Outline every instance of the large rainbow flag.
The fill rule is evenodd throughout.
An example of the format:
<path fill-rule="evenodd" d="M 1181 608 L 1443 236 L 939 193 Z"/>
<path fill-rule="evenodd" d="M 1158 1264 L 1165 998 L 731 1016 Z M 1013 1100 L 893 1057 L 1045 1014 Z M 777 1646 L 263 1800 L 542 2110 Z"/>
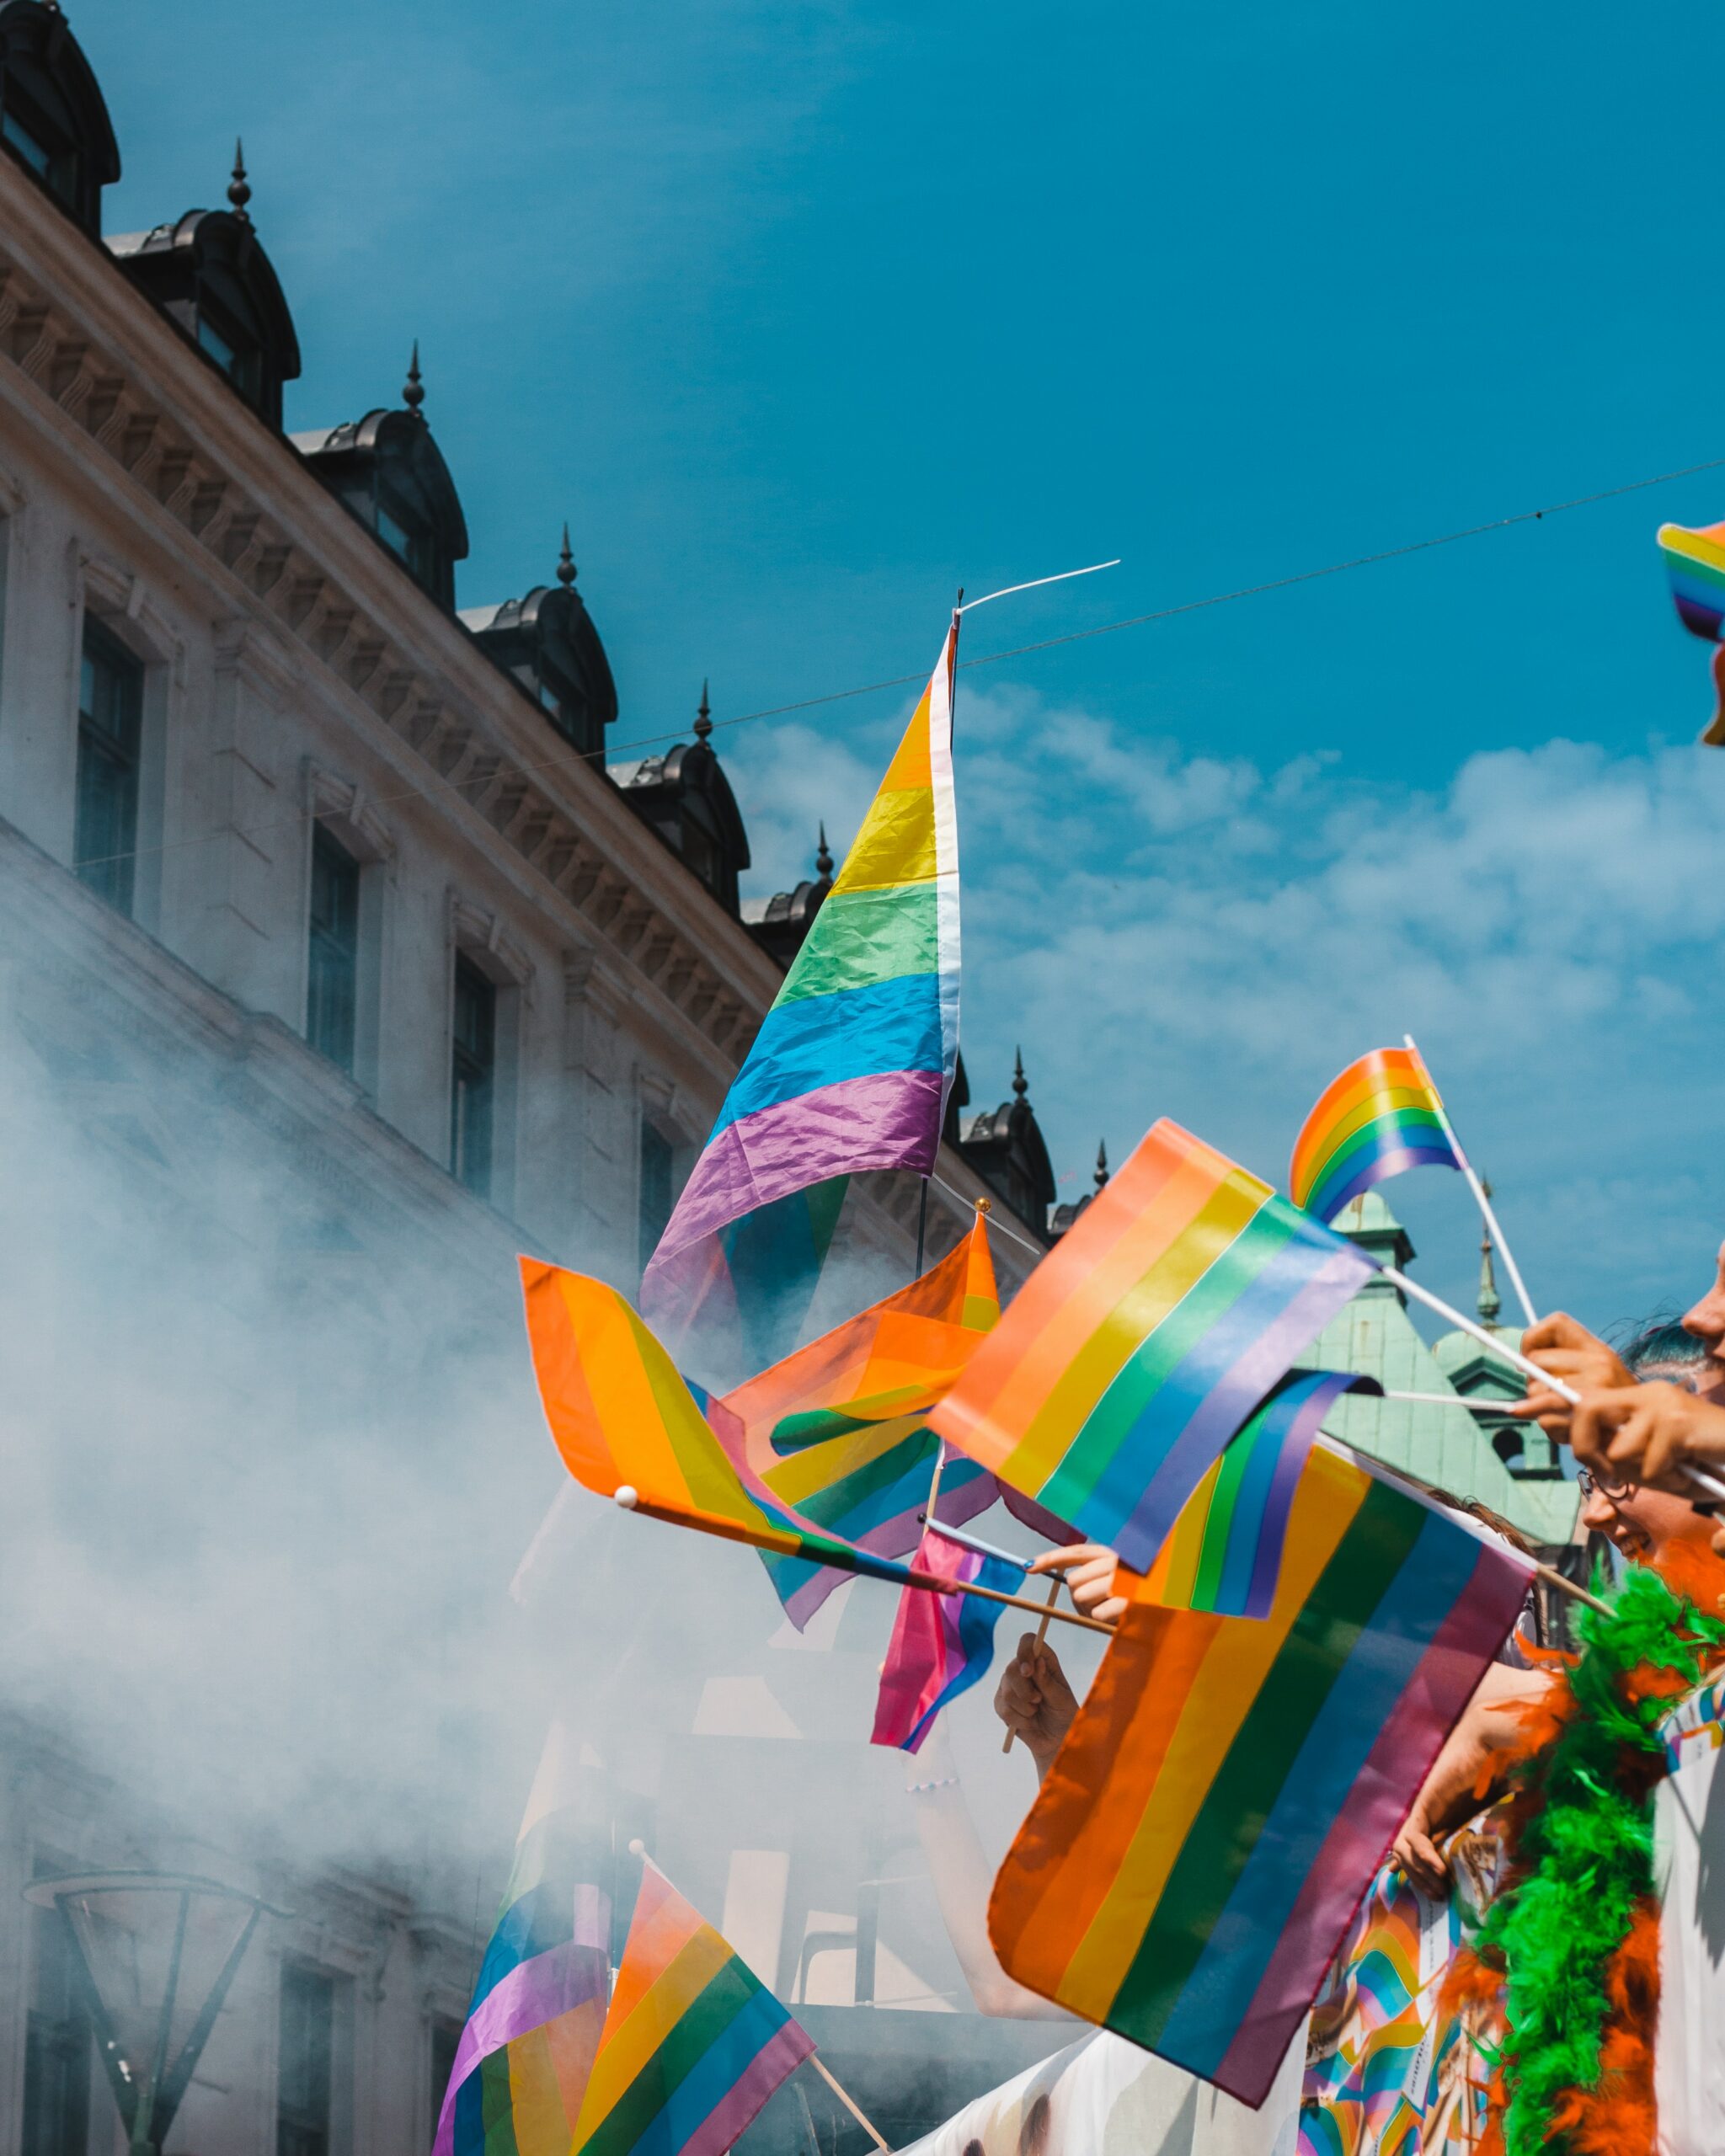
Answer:
<path fill-rule="evenodd" d="M 1006 1971 L 1028 1987 L 1255 2105 L 1261 2102 L 1354 1912 L 1438 1751 L 1516 1618 L 1531 1577 L 1530 1565 L 1471 1522 L 1442 1513 L 1327 1441 L 1311 1452 L 1293 1503 L 1275 1603 L 1263 1621 L 1134 1604 L 995 1884 L 990 1933 Z"/>
<path fill-rule="evenodd" d="M 965 1595 L 941 1595 L 907 1589 L 902 1593 L 879 1681 L 872 1742 L 916 1753 L 940 1711 L 989 1673 L 1001 1605 Z M 919 1568 L 1011 1594 L 1023 1585 L 1023 1568 L 1008 1559 L 970 1550 L 929 1529 L 925 1534 L 918 1554 Z"/>
<path fill-rule="evenodd" d="M 819 1566 L 833 1566 L 905 1585 L 913 1577 L 907 1567 L 821 1532 L 777 1499 L 748 1465 L 734 1418 L 680 1374 L 661 1342 L 617 1291 L 601 1281 L 523 1257 L 520 1261 L 530 1342 L 542 1404 L 554 1441 L 570 1473 L 588 1489 L 649 1515 Z"/>
<path fill-rule="evenodd" d="M 604 2022 L 610 1988 L 610 1897 L 601 1884 L 611 1876 L 608 1828 L 597 1809 L 585 1803 L 577 1737 L 562 1722 L 553 1723 L 530 1796 L 501 1908 L 479 1972 L 436 2127 L 433 2156 L 567 2156 Z"/>
<path fill-rule="evenodd" d="M 1286 1378 L 1255 1410 L 1188 1501 L 1146 1578 L 1124 1572 L 1122 1579 L 1135 1582 L 1135 1598 L 1169 1606 L 1258 1618 L 1268 1616 L 1273 1605 L 1292 1501 L 1323 1418 L 1337 1399 L 1349 1390 L 1380 1391 L 1376 1380 L 1351 1374 L 1300 1372 Z"/>
<path fill-rule="evenodd" d="M 748 1462 L 773 1494 L 812 1524 L 879 1555 L 905 1557 L 917 1548 L 939 1440 L 927 1422 L 928 1410 L 952 1385 L 999 1315 L 1000 1303 L 984 1217 L 980 1213 L 971 1230 L 947 1256 L 911 1283 L 724 1396 L 719 1405 L 736 1420 Z M 795 1625 L 803 1627 L 846 1573 L 838 1568 L 763 1552 L 776 1592 Z M 940 1519 L 960 1526 L 991 1505 L 998 1487 L 985 1470 L 961 1454 L 949 1454 L 943 1465 L 937 1509 Z"/>
<path fill-rule="evenodd" d="M 956 1060 L 959 974 L 959 926 L 957 822 L 951 752 L 953 684 L 959 620 L 955 613 L 934 673 L 842 866 L 737 1076 L 643 1278 L 642 1308 L 657 1321 L 682 1326 L 739 1310 L 739 1282 L 725 1249 L 750 1216 L 834 1179 L 873 1168 L 932 1172 Z M 811 1290 L 808 1251 L 823 1250 L 836 1209 L 823 1202 L 818 1232 L 779 1239 L 804 1256 L 798 1277 Z M 773 1284 L 756 1276 L 750 1290 Z"/>
<path fill-rule="evenodd" d="M 724 1940 L 647 1860 L 627 1944 L 574 2133 L 563 2156 L 724 2156 L 780 2085 L 815 2048 L 809 2036 Z"/>
<path fill-rule="evenodd" d="M 1188 1497 L 1267 1391 L 1375 1269 L 1370 1257 L 1200 1140 L 1166 1119 L 1158 1123 L 1030 1278 L 930 1420 L 938 1431 L 1001 1478 L 1119 1554 L 1131 1570 L 1146 1572 Z"/>
<path fill-rule="evenodd" d="M 1393 1175 L 1423 1164 L 1461 1169 L 1461 1164 L 1438 1090 L 1417 1050 L 1406 1048 L 1372 1050 L 1344 1070 L 1321 1095 L 1296 1139 L 1290 1169 L 1290 1192 L 1295 1202 L 1326 1222 L 1332 1221 L 1348 1201 Z"/>

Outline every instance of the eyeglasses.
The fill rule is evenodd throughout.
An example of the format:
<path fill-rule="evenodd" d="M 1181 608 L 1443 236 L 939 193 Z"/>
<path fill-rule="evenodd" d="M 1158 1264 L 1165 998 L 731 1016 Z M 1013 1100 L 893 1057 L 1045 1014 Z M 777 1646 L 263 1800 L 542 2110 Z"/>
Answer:
<path fill-rule="evenodd" d="M 1578 1468 L 1576 1478 L 1578 1487 L 1583 1498 L 1597 1492 L 1612 1502 L 1626 1494 L 1630 1486 L 1609 1477 L 1599 1476 L 1584 1467 Z"/>

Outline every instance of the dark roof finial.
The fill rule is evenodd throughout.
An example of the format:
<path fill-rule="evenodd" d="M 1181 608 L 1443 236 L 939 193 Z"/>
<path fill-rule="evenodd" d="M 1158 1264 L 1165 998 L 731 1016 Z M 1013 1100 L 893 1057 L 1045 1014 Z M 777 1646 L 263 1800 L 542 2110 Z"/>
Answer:
<path fill-rule="evenodd" d="M 403 392 L 403 405 L 414 416 L 422 416 L 420 410 L 425 395 L 421 375 L 418 340 L 414 338 L 409 366 Z"/>
<path fill-rule="evenodd" d="M 559 560 L 556 573 L 558 583 L 566 590 L 573 586 L 576 579 L 577 569 L 570 549 L 569 525 L 565 520 L 563 528 L 562 545 Z"/>
<path fill-rule="evenodd" d="M 1093 1177 L 1094 1186 L 1098 1194 L 1106 1187 L 1109 1179 L 1109 1171 L 1106 1150 L 1105 1140 L 1100 1140 Z"/>
<path fill-rule="evenodd" d="M 831 877 L 835 860 L 829 851 L 823 819 L 820 823 L 816 864 L 818 877 L 823 879 Z"/>
<path fill-rule="evenodd" d="M 1021 1101 L 1028 1095 L 1028 1086 L 1023 1067 L 1021 1049 L 1015 1049 L 1015 1072 L 1012 1082 L 1012 1092 Z"/>
<path fill-rule="evenodd" d="M 1493 1246 L 1489 1227 L 1482 1225 L 1480 1280 L 1477 1304 L 1477 1311 L 1482 1323 L 1487 1327 L 1493 1326 L 1501 1312 L 1501 1299 L 1495 1279 L 1493 1260 Z M 1492 1187 L 1488 1180 L 1482 1180 L 1481 1187 L 1488 1200 L 1492 1194 Z"/>
<path fill-rule="evenodd" d="M 227 195 L 235 216 L 242 223 L 251 224 L 248 206 L 252 195 L 244 162 L 242 139 L 237 136 L 233 168 Z"/>
<path fill-rule="evenodd" d="M 705 743 L 713 728 L 710 713 L 708 680 L 703 679 L 702 698 L 695 723 L 694 730 L 697 740 Z"/>

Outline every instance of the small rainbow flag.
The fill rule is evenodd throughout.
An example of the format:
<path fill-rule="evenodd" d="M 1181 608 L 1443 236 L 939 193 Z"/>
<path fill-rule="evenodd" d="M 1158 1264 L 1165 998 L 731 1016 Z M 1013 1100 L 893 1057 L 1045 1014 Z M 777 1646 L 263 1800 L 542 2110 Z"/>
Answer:
<path fill-rule="evenodd" d="M 735 1421 L 681 1376 L 663 1346 L 616 1289 L 595 1279 L 525 1257 L 520 1259 L 531 1347 L 544 1411 L 555 1443 L 571 1475 L 597 1495 L 615 1497 L 626 1488 L 631 1509 L 804 1561 L 907 1583 L 909 1568 L 821 1533 L 777 1499 L 746 1463 Z"/>
<path fill-rule="evenodd" d="M 1713 526 L 1692 529 L 1669 523 L 1658 529 L 1658 540 L 1664 556 L 1675 608 L 1684 626 L 1698 637 L 1716 643 L 1725 641 L 1725 522 Z"/>
<path fill-rule="evenodd" d="M 994 1886 L 989 1929 L 1002 1967 L 1021 1983 L 1255 2105 L 1261 2103 L 1354 1913 L 1440 1746 L 1516 1619 L 1532 1573 L 1529 1564 L 1472 1523 L 1444 1513 L 1327 1441 L 1312 1449 L 1293 1502 L 1274 1606 L 1263 1621 L 1134 1604 Z"/>
<path fill-rule="evenodd" d="M 778 2087 L 814 2049 L 812 2040 L 729 1945 L 648 1861 L 586 2095 L 566 2156 L 724 2156 Z"/>
<path fill-rule="evenodd" d="M 737 1076 L 643 1278 L 643 1309 L 657 1321 L 683 1326 L 742 1310 L 724 1241 L 737 1222 L 829 1180 L 875 1168 L 932 1173 L 956 1060 L 959 974 L 959 847 L 951 751 L 953 681 L 959 622 L 955 613 L 937 664 L 852 847 Z M 831 1208 L 821 1206 L 812 1242 L 799 1228 L 797 1246 L 824 1251 Z"/>
<path fill-rule="evenodd" d="M 553 1723 L 531 1792 L 503 1904 L 479 1973 L 438 2121 L 433 2156 L 566 2156 L 604 2023 L 610 1987 L 610 1898 L 599 1882 L 611 1877 L 609 1828 L 583 1804 L 578 1742 L 564 1724 Z"/>
<path fill-rule="evenodd" d="M 1344 1070 L 1326 1090 L 1306 1118 L 1295 1145 L 1290 1171 L 1290 1190 L 1295 1202 L 1325 1222 L 1332 1221 L 1348 1201 L 1398 1172 L 1424 1164 L 1461 1169 L 1461 1162 L 1440 1097 L 1418 1050 L 1406 1048 L 1372 1050 Z"/>
<path fill-rule="evenodd" d="M 927 1411 L 951 1386 L 1000 1314 L 999 1298 L 984 1218 L 953 1251 L 916 1281 L 724 1396 L 720 1404 L 740 1426 L 745 1459 L 775 1496 L 816 1527 L 884 1556 L 907 1556 L 917 1546 L 939 1440 L 927 1422 Z M 846 1575 L 836 1568 L 763 1553 L 763 1561 L 791 1620 L 801 1629 Z M 997 1486 L 985 1470 L 961 1455 L 949 1454 L 943 1467 L 937 1513 L 950 1524 L 961 1525 L 992 1503 Z"/>
<path fill-rule="evenodd" d="M 1209 1471 L 1183 1510 L 1148 1575 L 1136 1585 L 1135 1598 L 1162 1605 L 1257 1618 L 1268 1616 L 1273 1605 L 1291 1503 L 1322 1420 L 1335 1401 L 1348 1390 L 1380 1391 L 1376 1380 L 1349 1374 L 1304 1372 L 1291 1374 L 1260 1404 Z"/>
<path fill-rule="evenodd" d="M 879 1688 L 872 1743 L 917 1752 L 940 1710 L 985 1676 L 990 1669 L 1000 1605 L 963 1595 L 939 1595 L 910 1589 L 902 1592 Z M 1017 1593 L 1023 1585 L 1023 1568 L 1012 1561 L 971 1550 L 929 1529 L 925 1534 L 917 1555 L 917 1568 L 1005 1593 Z"/>
<path fill-rule="evenodd" d="M 1368 1255 L 1276 1194 L 1269 1186 L 1166 1119 L 1155 1125 L 1125 1165 L 1035 1271 L 930 1421 L 946 1438 L 1002 1480 L 1117 1552 L 1130 1570 L 1146 1572 L 1186 1501 L 1266 1392 L 1375 1268 Z"/>

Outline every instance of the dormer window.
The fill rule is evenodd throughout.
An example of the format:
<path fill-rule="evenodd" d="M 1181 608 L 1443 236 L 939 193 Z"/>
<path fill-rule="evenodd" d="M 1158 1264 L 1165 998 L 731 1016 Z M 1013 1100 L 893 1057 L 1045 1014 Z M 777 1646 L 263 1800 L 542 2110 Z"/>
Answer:
<path fill-rule="evenodd" d="M 215 362 L 247 402 L 257 403 L 263 376 L 262 355 L 256 343 L 229 334 L 212 315 L 207 305 L 199 309 L 195 336 L 200 349 Z"/>
<path fill-rule="evenodd" d="M 521 598 L 463 611 L 461 617 L 493 660 L 533 696 L 560 736 L 582 755 L 602 762 L 606 728 L 615 720 L 618 707 L 615 686 L 601 641 L 575 584 L 577 574 L 565 526 L 554 585 L 537 585 Z"/>
<path fill-rule="evenodd" d="M 0 0 L 0 144 L 93 237 L 99 233 L 101 189 L 120 177 L 119 155 L 104 102 L 87 60 L 61 13 L 35 0 Z"/>
<path fill-rule="evenodd" d="M 431 552 L 428 536 L 418 520 L 399 513 L 387 496 L 380 496 L 377 510 L 377 531 L 385 544 L 419 581 L 425 582 L 431 568 Z"/>

